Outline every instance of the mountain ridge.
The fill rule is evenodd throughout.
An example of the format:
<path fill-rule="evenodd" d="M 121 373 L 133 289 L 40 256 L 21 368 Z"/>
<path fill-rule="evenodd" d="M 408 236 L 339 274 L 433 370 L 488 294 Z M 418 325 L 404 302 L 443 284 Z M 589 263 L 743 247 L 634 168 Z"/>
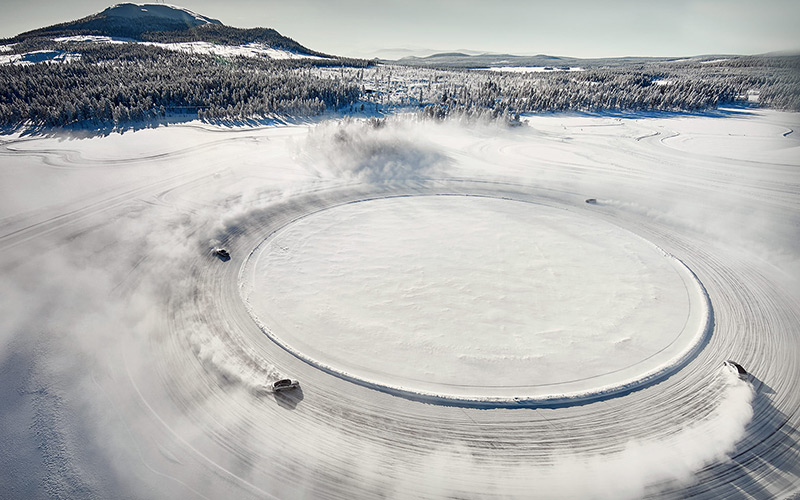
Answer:
<path fill-rule="evenodd" d="M 583 67 L 614 66 L 685 60 L 695 60 L 700 61 L 723 57 L 737 57 L 728 55 L 707 55 L 688 57 L 654 57 L 636 56 L 600 58 L 584 58 L 539 54 L 531 56 L 497 53 L 468 54 L 460 52 L 441 52 L 422 57 L 418 56 L 408 56 L 390 62 L 403 65 L 427 67 L 439 67 L 457 69 L 478 69 L 504 67 Z"/>
<path fill-rule="evenodd" d="M 127 19 L 148 18 L 169 20 L 178 23 L 183 23 L 189 26 L 198 26 L 208 24 L 212 24 L 223 25 L 221 21 L 198 14 L 190 10 L 174 5 L 167 4 L 129 3 L 127 2 L 114 5 L 98 13 L 107 17 L 113 17 Z"/>
<path fill-rule="evenodd" d="M 260 43 L 275 48 L 320 57 L 333 57 L 327 54 L 310 49 L 271 28 L 237 28 L 224 25 L 221 21 L 197 14 L 187 9 L 167 4 L 136 3 L 120 3 L 94 14 L 82 18 L 28 31 L 0 41 L 0 45 L 60 37 L 85 36 L 105 36 L 143 42 L 155 42 L 170 43 L 199 41 L 229 45 L 241 45 L 251 43 Z"/>

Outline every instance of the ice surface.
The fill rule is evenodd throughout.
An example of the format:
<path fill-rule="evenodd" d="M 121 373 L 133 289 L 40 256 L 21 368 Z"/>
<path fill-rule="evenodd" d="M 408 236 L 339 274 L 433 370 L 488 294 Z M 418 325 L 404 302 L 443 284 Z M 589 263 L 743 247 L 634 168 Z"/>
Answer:
<path fill-rule="evenodd" d="M 447 168 L 430 170 L 396 185 L 382 185 L 314 164 L 332 146 L 309 141 L 309 126 L 223 128 L 196 123 L 90 138 L 80 135 L 0 136 L 0 379 L 1 498 L 643 498 L 788 498 L 800 490 L 798 364 L 800 176 L 796 113 L 726 110 L 711 116 L 667 116 L 551 114 L 528 117 L 529 126 L 509 130 L 491 126 L 418 123 L 380 131 L 412 146 L 422 137 L 433 158 L 448 158 Z M 687 263 L 705 286 L 715 311 L 712 339 L 685 366 L 653 386 L 602 401 L 552 408 L 525 406 L 487 409 L 429 404 L 373 390 L 324 372 L 277 346 L 254 324 L 241 300 L 237 279 L 247 254 L 275 230 L 267 245 L 303 227 L 299 221 L 341 223 L 317 234 L 351 252 L 329 251 L 329 264 L 372 254 L 341 237 L 349 230 L 333 208 L 351 200 L 435 192 L 538 200 L 599 224 L 642 237 Z M 423 225 L 418 238 L 407 238 L 413 218 L 430 211 L 410 203 L 404 232 L 389 235 L 384 222 L 403 213 L 377 211 L 371 231 L 411 245 L 405 255 L 362 232 L 351 235 L 386 252 L 384 258 L 364 261 L 372 266 L 393 261 L 408 267 L 433 229 Z M 487 228 L 528 243 L 530 235 L 508 229 L 526 224 L 507 199 L 490 210 L 447 210 L 458 224 L 487 212 Z M 472 283 L 490 284 L 494 300 L 505 285 L 526 285 L 520 275 L 492 281 L 477 271 L 473 260 L 509 258 L 500 251 L 463 255 Z M 279 396 L 258 389 L 277 375 L 300 380 L 301 392 Z M 752 374 L 752 385 L 721 374 L 721 362 L 734 358 Z M 491 242 L 460 234 L 452 240 L 484 252 Z M 231 249 L 232 260 L 223 263 L 210 253 L 216 241 Z M 298 232 L 292 240 L 314 251 L 317 240 Z M 387 274 L 362 273 L 382 281 L 363 284 L 377 293 Z M 440 270 L 447 252 L 440 248 L 429 256 Z M 370 214 L 348 213 L 365 230 Z M 389 273 L 406 287 L 415 277 Z M 418 324 L 434 324 L 430 316 L 417 315 Z M 445 220 L 432 223 L 446 235 Z M 337 304 L 328 289 L 319 296 Z"/>
<path fill-rule="evenodd" d="M 703 294 L 686 269 L 655 246 L 630 233 L 593 217 L 537 204 L 474 196 L 428 196 L 380 199 L 336 207 L 301 220 L 272 235 L 256 252 L 251 274 L 246 275 L 245 297 L 260 321 L 275 338 L 308 360 L 371 384 L 446 397 L 479 398 L 539 398 L 589 393 L 614 386 L 627 386 L 678 361 L 704 336 L 708 312 Z"/>

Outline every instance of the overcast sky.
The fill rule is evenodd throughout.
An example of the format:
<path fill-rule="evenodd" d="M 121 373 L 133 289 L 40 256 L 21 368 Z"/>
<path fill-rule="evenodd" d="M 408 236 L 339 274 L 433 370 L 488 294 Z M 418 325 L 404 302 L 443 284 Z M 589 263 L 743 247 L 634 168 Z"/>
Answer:
<path fill-rule="evenodd" d="M 399 48 L 445 50 L 463 49 L 520 54 L 543 54 L 582 57 L 602 57 L 636 55 L 681 56 L 708 54 L 755 54 L 776 51 L 800 51 L 800 0 L 652 0 L 547 0 L 405 0 L 399 1 L 353 0 L 175 0 L 170 2 L 237 27 L 270 27 L 314 50 L 345 56 L 373 57 L 378 50 Z M 3 15 L 0 21 L 0 37 L 8 37 L 32 29 L 79 18 L 100 11 L 116 2 L 112 0 L 3 0 Z"/>

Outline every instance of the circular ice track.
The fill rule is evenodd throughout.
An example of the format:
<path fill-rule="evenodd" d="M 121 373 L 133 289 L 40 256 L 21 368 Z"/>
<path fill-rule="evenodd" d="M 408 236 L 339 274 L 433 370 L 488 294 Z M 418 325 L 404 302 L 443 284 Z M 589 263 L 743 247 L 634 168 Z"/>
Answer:
<path fill-rule="evenodd" d="M 257 498 L 306 496 L 335 499 L 391 497 L 418 498 L 737 498 L 742 492 L 787 491 L 796 477 L 797 408 L 797 305 L 751 260 L 717 246 L 700 235 L 686 236 L 670 225 L 602 202 L 587 206 L 579 194 L 500 183 L 451 181 L 422 186 L 354 186 L 295 195 L 283 202 L 233 218 L 218 238 L 232 251 L 232 261 L 223 262 L 208 254 L 191 262 L 190 294 L 181 286 L 169 308 L 169 334 L 156 354 L 175 405 L 205 430 L 203 446 L 248 467 L 213 468 L 223 481 L 238 485 L 237 496 Z M 260 244 L 301 220 L 334 208 L 371 199 L 446 193 L 497 197 L 537 203 L 617 226 L 654 244 L 685 262 L 702 283 L 714 308 L 713 334 L 697 350 L 657 383 L 596 400 L 563 405 L 513 405 L 425 404 L 333 376 L 282 349 L 255 323 L 240 296 L 240 281 Z M 752 404 L 752 423 L 734 449 L 729 434 L 730 385 L 721 377 L 721 362 L 733 358 L 749 369 L 757 392 Z M 292 394 L 272 394 L 263 386 L 284 375 L 299 379 L 302 389 Z M 659 461 L 646 467 L 648 478 L 638 476 L 642 457 Z M 673 481 L 693 471 L 694 482 Z M 598 483 L 604 493 L 588 494 Z M 644 445 L 647 454 L 630 457 Z M 678 443 L 695 445 L 690 453 Z M 687 455 L 694 461 L 688 470 Z"/>
<path fill-rule="evenodd" d="M 710 308 L 702 286 L 681 262 L 637 235 L 590 215 L 534 202 L 487 196 L 415 196 L 372 198 L 334 206 L 301 217 L 273 232 L 252 252 L 241 273 L 241 294 L 258 326 L 278 344 L 314 366 L 360 384 L 415 398 L 495 403 L 537 402 L 564 403 L 610 395 L 655 381 L 692 356 L 709 331 Z"/>
<path fill-rule="evenodd" d="M 295 192 L 267 206 L 251 207 L 228 217 L 225 229 L 213 235 L 231 250 L 232 260 L 224 263 L 206 251 L 181 263 L 187 279 L 167 287 L 174 292 L 153 355 L 164 382 L 153 389 L 169 391 L 170 401 L 180 411 L 172 429 L 193 445 L 175 465 L 176 474 L 192 466 L 193 458 L 202 464 L 202 485 L 229 485 L 228 493 L 207 497 L 356 499 L 389 498 L 657 498 L 661 499 L 788 498 L 800 483 L 800 394 L 797 390 L 800 308 L 792 281 L 780 276 L 779 261 L 740 246 L 735 235 L 713 231 L 678 209 L 668 214 L 655 208 L 679 206 L 697 193 L 726 193 L 708 205 L 711 215 L 726 219 L 732 208 L 764 209 L 771 219 L 793 221 L 797 213 L 796 169 L 786 173 L 787 183 L 764 182 L 764 175 L 741 178 L 733 191 L 726 181 L 744 167 L 740 162 L 692 163 L 655 140 L 627 143 L 602 141 L 589 150 L 592 162 L 541 162 L 540 144 L 521 144 L 507 151 L 486 151 L 496 164 L 535 168 L 535 181 L 508 180 L 488 168 L 485 180 L 448 178 L 398 186 L 387 185 L 308 187 L 316 192 Z M 566 405 L 501 405 L 493 408 L 424 403 L 367 387 L 319 369 L 281 348 L 258 327 L 240 297 L 239 280 L 244 260 L 268 237 L 315 213 L 370 198 L 439 193 L 461 193 L 535 202 L 624 228 L 676 256 L 696 274 L 713 305 L 713 333 L 694 355 L 656 383 L 612 397 Z M 726 381 L 720 366 L 725 359 L 735 359 L 749 370 L 755 395 L 752 401 L 731 399 L 742 387 Z M 298 392 L 273 394 L 260 388 L 283 375 L 301 380 Z M 551 182 L 576 175 L 592 192 L 573 191 L 576 182 Z M 492 148 L 493 141 L 474 141 L 472 148 Z M 588 195 L 600 198 L 597 206 L 583 203 Z M 742 432 L 733 432 L 736 423 L 747 426 Z M 777 225 L 784 233 L 791 223 Z M 563 152 L 575 147 L 566 141 Z"/>

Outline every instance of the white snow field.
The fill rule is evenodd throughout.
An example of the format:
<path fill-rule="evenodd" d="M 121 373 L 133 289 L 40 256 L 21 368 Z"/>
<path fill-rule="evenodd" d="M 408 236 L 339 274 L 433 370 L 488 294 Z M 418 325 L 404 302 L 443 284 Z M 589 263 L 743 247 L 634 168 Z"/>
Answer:
<path fill-rule="evenodd" d="M 144 45 L 154 46 L 169 50 L 180 52 L 202 54 L 210 54 L 228 57 L 259 57 L 264 56 L 274 59 L 325 59 L 323 57 L 300 53 L 274 48 L 262 43 L 249 43 L 241 45 L 225 45 L 202 41 L 165 43 L 159 42 L 143 42 L 130 39 L 91 35 L 78 35 L 74 36 L 59 37 L 52 39 L 57 42 L 86 42 L 118 44 L 123 43 L 136 43 Z M 0 63 L 12 62 L 15 60 L 7 61 L 11 56 L 2 56 L 7 59 L 0 59 Z"/>
<path fill-rule="evenodd" d="M 481 68 L 489 71 L 515 73 L 528 73 L 549 72 L 572 71 L 583 71 L 583 69 L 578 67 L 571 67 L 567 68 L 557 67 L 539 67 L 517 66 L 506 66 L 502 67 L 495 67 Z"/>
<path fill-rule="evenodd" d="M 230 128 L 194 123 L 99 136 L 76 133 L 0 136 L 0 468 L 0 498 L 318 498 L 322 499 L 387 498 L 794 498 L 800 491 L 800 248 L 800 147 L 798 114 L 758 110 L 724 110 L 709 115 L 555 114 L 527 117 L 526 127 L 424 122 L 397 116 L 381 128 L 354 121 Z M 300 389 L 274 394 L 271 383 L 286 376 L 300 381 Z M 721 366 L 731 358 L 751 373 L 744 381 Z M 230 251 L 228 261 L 212 252 L 221 246 Z"/>

